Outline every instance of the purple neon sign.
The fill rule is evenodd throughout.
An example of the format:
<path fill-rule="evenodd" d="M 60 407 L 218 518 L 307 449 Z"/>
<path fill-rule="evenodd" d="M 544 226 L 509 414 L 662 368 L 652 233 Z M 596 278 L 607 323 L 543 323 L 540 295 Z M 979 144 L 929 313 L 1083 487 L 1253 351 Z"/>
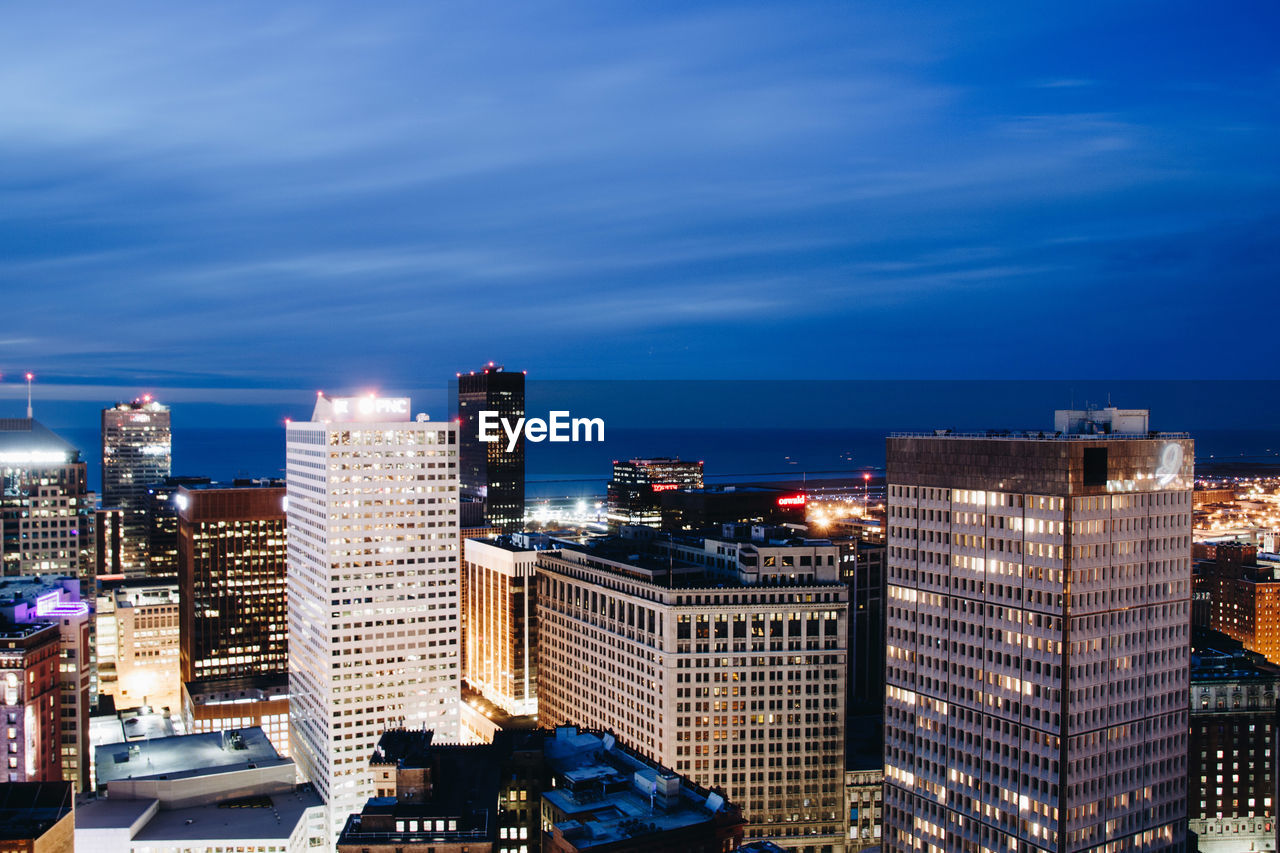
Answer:
<path fill-rule="evenodd" d="M 60 591 L 52 591 L 38 597 L 36 603 L 36 616 L 76 616 L 87 615 L 90 607 L 84 602 L 60 602 Z"/>

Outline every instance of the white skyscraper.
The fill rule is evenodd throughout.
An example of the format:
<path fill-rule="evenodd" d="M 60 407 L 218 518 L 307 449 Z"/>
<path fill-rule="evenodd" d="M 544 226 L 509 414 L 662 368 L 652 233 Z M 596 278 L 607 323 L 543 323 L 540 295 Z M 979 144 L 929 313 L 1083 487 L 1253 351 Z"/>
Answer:
<path fill-rule="evenodd" d="M 1060 412 L 1057 432 L 954 435 L 945 432 L 891 437 L 888 442 L 888 579 L 886 661 L 884 850 L 1054 853 L 1182 850 L 1186 837 L 1191 518 L 1194 444 L 1185 433 L 1149 433 L 1144 411 Z"/>
<path fill-rule="evenodd" d="M 359 811 L 374 791 L 367 761 L 382 732 L 389 728 L 432 728 L 437 742 L 459 739 L 458 469 L 456 428 L 451 424 L 411 420 L 408 398 L 330 398 L 320 395 L 311 421 L 287 425 L 288 600 L 291 751 L 301 770 L 326 802 L 334 838 L 348 815 Z"/>

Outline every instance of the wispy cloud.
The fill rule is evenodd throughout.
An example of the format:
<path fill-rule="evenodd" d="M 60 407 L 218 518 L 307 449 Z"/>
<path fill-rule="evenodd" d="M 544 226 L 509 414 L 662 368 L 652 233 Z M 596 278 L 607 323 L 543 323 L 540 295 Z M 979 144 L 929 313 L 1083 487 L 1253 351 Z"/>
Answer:
<path fill-rule="evenodd" d="M 927 371 L 946 323 L 1022 329 L 1013 311 L 1083 299 L 1103 285 L 1157 298 L 1196 299 L 1203 253 L 1171 270 L 1160 247 L 1221 246 L 1226 222 L 1248 234 L 1277 213 L 1277 78 L 1269 53 L 1252 42 L 1198 71 L 1139 69 L 1168 59 L 1108 35 L 1127 20 L 1125 10 L 1064 12 L 1049 19 L 975 6 L 960 12 L 886 4 L 793 3 L 750 6 L 388 5 L 359 11 L 325 2 L 292 6 L 152 7 L 114 16 L 74 3 L 25 8 L 0 35 L 0 281 L 8 325 L 0 359 L 69 377 L 167 378 L 174 387 L 279 385 L 297 389 L 364 372 L 407 383 L 504 352 L 535 370 L 585 364 L 600 373 L 673 369 L 691 353 L 743 373 L 786 374 L 811 367 L 800 346 L 789 361 L 756 341 L 835 342 L 857 323 L 866 370 L 905 360 Z M 1161 50 L 1211 49 L 1171 18 L 1149 41 Z M 1237 268 L 1218 264 L 1213 275 L 1249 286 Z M 1082 313 L 1079 335 L 1111 327 Z M 936 330 L 904 344 L 901 329 Z M 1169 370 L 1196 367 L 1190 354 Z M 1228 112 L 1220 90 L 1237 92 Z"/>

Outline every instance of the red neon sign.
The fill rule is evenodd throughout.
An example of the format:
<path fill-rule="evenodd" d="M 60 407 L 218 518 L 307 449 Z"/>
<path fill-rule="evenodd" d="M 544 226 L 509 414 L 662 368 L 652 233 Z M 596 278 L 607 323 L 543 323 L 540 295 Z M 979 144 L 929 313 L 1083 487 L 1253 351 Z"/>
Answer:
<path fill-rule="evenodd" d="M 799 506 L 805 506 L 806 502 L 806 495 L 802 493 L 796 495 L 779 497 L 776 502 L 778 506 L 782 507 Z"/>
<path fill-rule="evenodd" d="M 680 484 L 672 483 L 657 483 L 650 486 L 654 492 L 660 492 L 677 489 Z"/>

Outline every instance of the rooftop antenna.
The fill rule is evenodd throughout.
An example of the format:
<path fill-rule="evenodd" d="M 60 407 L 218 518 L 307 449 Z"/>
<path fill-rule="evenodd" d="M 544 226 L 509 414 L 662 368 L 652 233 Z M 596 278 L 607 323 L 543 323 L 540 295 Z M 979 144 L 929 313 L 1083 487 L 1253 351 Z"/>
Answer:
<path fill-rule="evenodd" d="M 27 419 L 33 419 L 32 398 L 32 387 L 33 375 L 31 372 L 27 372 L 25 376 L 27 384 L 27 406 L 26 415 Z"/>

